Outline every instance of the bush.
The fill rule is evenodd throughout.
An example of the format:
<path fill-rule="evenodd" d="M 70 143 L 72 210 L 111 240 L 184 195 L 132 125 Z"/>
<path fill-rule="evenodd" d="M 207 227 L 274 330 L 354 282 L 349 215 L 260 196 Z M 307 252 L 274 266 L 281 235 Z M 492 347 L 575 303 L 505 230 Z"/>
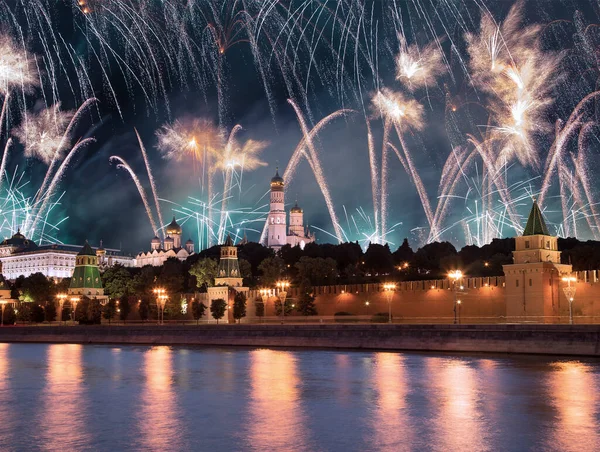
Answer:
<path fill-rule="evenodd" d="M 371 322 L 374 323 L 388 323 L 389 315 L 388 313 L 375 313 L 371 318 Z"/>
<path fill-rule="evenodd" d="M 3 324 L 6 325 L 12 325 L 14 324 L 16 320 L 16 316 L 13 305 L 9 304 L 8 303 L 5 307 L 3 318 Z"/>

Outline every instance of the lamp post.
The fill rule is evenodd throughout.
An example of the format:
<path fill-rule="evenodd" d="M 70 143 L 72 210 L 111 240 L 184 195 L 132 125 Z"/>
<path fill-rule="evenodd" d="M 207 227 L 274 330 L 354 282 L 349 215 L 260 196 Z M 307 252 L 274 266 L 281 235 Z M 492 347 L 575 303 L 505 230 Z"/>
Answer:
<path fill-rule="evenodd" d="M 268 299 L 272 292 L 272 289 L 264 288 L 260 289 L 260 290 L 263 306 L 263 323 L 266 323 L 266 318 L 265 320 L 266 314 L 266 307 Z"/>
<path fill-rule="evenodd" d="M 564 287 L 563 290 L 569 302 L 569 323 L 573 325 L 573 315 L 572 306 L 574 298 L 576 291 L 576 286 L 571 286 L 571 282 L 575 283 L 577 282 L 577 278 L 573 276 L 562 277 L 563 281 L 568 283 L 567 287 Z"/>
<path fill-rule="evenodd" d="M 4 312 L 7 301 L 5 300 L 0 300 L 1 310 L 0 327 L 4 326 L 3 325 L 3 320 Z"/>
<path fill-rule="evenodd" d="M 59 305 L 59 325 L 62 324 L 62 319 L 63 307 L 64 303 L 68 296 L 66 295 L 68 294 L 60 293 L 56 295 Z"/>
<path fill-rule="evenodd" d="M 457 297 L 458 293 L 457 287 L 457 283 L 463 276 L 462 272 L 459 270 L 455 270 L 451 272 L 450 271 L 449 276 L 453 280 L 454 302 L 454 324 L 457 324 L 457 305 L 461 303 L 460 302 Z M 464 286 L 460 286 L 461 290 Z"/>
<path fill-rule="evenodd" d="M 387 295 L 388 309 L 388 323 L 392 324 L 392 302 L 393 294 L 396 288 L 396 285 L 392 283 L 388 283 L 384 284 L 384 289 Z"/>
<path fill-rule="evenodd" d="M 152 291 L 155 293 L 156 297 L 157 306 L 158 310 L 157 317 L 158 324 L 160 325 L 164 324 L 164 309 L 168 296 L 166 293 L 166 289 L 162 288 L 156 288 Z"/>
<path fill-rule="evenodd" d="M 278 292 L 278 296 L 281 302 L 282 310 L 282 323 L 284 323 L 285 317 L 285 303 L 287 295 L 287 291 L 290 285 L 289 281 L 281 280 L 277 281 L 276 285 Z"/>
<path fill-rule="evenodd" d="M 74 325 L 75 319 L 75 313 L 76 307 L 78 303 L 81 300 L 77 297 L 71 297 L 70 299 L 72 310 L 72 320 Z"/>

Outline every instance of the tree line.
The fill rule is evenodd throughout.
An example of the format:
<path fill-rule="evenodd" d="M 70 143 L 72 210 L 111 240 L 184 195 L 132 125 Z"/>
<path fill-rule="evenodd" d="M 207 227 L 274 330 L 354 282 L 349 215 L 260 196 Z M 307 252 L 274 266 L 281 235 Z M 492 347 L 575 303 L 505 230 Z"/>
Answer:
<path fill-rule="evenodd" d="M 469 277 L 503 275 L 502 265 L 512 263 L 512 254 L 515 244 L 513 238 L 497 239 L 481 247 L 470 245 L 458 250 L 449 242 L 436 242 L 428 244 L 414 251 L 406 238 L 393 252 L 389 245 L 370 244 L 364 251 L 358 243 L 326 244 L 309 243 L 302 249 L 285 245 L 278 253 L 257 243 L 251 242 L 238 247 L 239 266 L 244 285 L 252 288 L 273 287 L 278 280 L 285 279 L 300 289 L 301 296 L 295 309 L 308 316 L 313 310 L 312 287 L 321 285 L 374 283 L 392 280 L 397 281 L 445 278 L 449 270 L 460 269 Z M 129 268 L 118 265 L 106 269 L 102 275 L 104 289 L 111 301 L 102 307 L 84 297 L 78 306 L 75 315 L 84 323 L 100 322 L 100 318 L 125 320 L 134 308 L 142 320 L 156 318 L 156 300 L 152 289 L 162 286 L 170 296 L 165 309 L 166 318 L 175 318 L 182 310 L 182 295 L 205 291 L 214 284 L 217 275 L 220 246 L 214 246 L 189 257 L 185 262 L 170 258 L 160 267 Z M 5 324 L 12 319 L 35 322 L 56 319 L 56 295 L 67 291 L 71 279 L 56 280 L 37 273 L 26 277 L 20 276 L 10 285 L 12 298 L 33 304 L 20 303 L 18 308 L 5 307 Z M 575 271 L 600 269 L 600 242 L 592 241 L 584 242 L 571 238 L 557 240 L 562 254 L 562 263 L 572 264 Z M 71 315 L 68 303 L 62 315 L 65 321 Z M 191 301 L 192 315 L 202 309 Z M 281 306 L 276 304 L 277 313 L 281 313 Z M 286 305 L 286 315 L 291 307 Z"/>

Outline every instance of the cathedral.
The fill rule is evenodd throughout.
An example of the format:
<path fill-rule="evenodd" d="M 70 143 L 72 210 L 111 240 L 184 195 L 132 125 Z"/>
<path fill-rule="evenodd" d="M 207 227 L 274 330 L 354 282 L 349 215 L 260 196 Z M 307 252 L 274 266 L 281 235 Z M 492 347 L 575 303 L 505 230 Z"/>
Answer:
<path fill-rule="evenodd" d="M 298 245 L 302 250 L 307 243 L 314 242 L 315 238 L 303 224 L 303 211 L 296 203 L 290 212 L 290 225 L 288 231 L 287 222 L 287 215 L 284 206 L 285 202 L 284 187 L 284 179 L 279 175 L 277 170 L 275 175 L 271 180 L 270 210 L 267 219 L 267 246 L 276 250 L 287 244 L 293 247 Z"/>
<path fill-rule="evenodd" d="M 163 243 L 157 235 L 151 240 L 150 247 L 150 251 L 146 252 L 142 252 L 137 255 L 135 261 L 137 267 L 142 267 L 146 265 L 161 266 L 169 258 L 174 257 L 184 262 L 190 255 L 194 254 L 194 242 L 190 239 L 182 247 L 182 229 L 174 217 L 172 221 L 165 229 L 166 236 Z"/>

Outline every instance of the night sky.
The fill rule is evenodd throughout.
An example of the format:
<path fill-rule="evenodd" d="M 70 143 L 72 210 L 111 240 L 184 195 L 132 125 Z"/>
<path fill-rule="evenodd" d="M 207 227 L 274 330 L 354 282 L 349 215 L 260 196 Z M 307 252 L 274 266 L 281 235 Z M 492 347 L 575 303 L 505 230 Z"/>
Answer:
<path fill-rule="evenodd" d="M 448 118 L 448 105 L 486 103 L 486 95 L 473 87 L 460 59 L 468 62 L 464 33 L 478 31 L 481 12 L 475 1 L 443 1 L 434 9 L 427 0 L 397 7 L 402 17 L 396 21 L 389 12 L 395 2 L 342 2 L 363 5 L 360 37 L 361 55 L 355 59 L 355 40 L 330 23 L 345 23 L 353 34 L 359 27 L 356 9 L 334 10 L 335 2 L 329 2 L 330 22 L 324 12 L 305 29 L 309 40 L 322 33 L 320 45 L 300 44 L 293 33 L 286 47 L 296 78 L 287 84 L 276 63 L 277 57 L 262 39 L 257 49 L 270 67 L 268 96 L 243 30 L 236 33 L 242 39 L 224 51 L 222 75 L 226 112 L 220 123 L 227 132 L 237 123 L 243 127 L 240 137 L 270 142 L 260 158 L 268 165 L 243 174 L 242 187 L 234 191 L 231 207 L 268 211 L 268 183 L 278 164 L 281 173 L 303 135 L 288 98 L 296 99 L 312 125 L 341 107 L 355 112 L 326 126 L 316 142 L 337 213 L 348 239 L 366 244 L 373 229 L 373 208 L 365 116 L 369 116 L 379 154 L 382 140 L 382 121 L 374 117 L 369 98 L 380 88 L 402 89 L 394 76 L 394 58 L 399 49 L 397 34 L 402 28 L 409 44 L 425 45 L 437 39 L 447 65 L 432 87 L 404 92 L 424 105 L 424 130 L 409 130 L 404 137 L 432 206 L 438 204 L 438 187 L 444 164 L 451 151 L 449 136 L 460 130 L 462 144 L 467 144 L 466 134 L 481 131 L 486 120 L 476 106 L 461 107 L 461 117 L 451 124 Z M 109 27 L 102 32 L 123 61 L 109 55 L 101 65 L 95 57 L 103 51 L 90 28 L 107 23 L 110 9 L 119 17 L 127 17 L 111 1 L 90 3 L 91 12 L 86 15 L 72 2 L 38 1 L 25 7 L 6 0 L 0 2 L 0 34 L 12 36 L 37 56 L 43 74 L 43 85 L 11 103 L 7 123 L 16 128 L 22 120 L 25 105 L 30 113 L 53 103 L 48 62 L 54 58 L 56 98 L 65 110 L 75 108 L 92 93 L 83 89 L 68 53 L 47 51 L 36 32 L 66 44 L 85 64 L 86 76 L 100 103 L 91 113 L 84 115 L 72 136 L 76 139 L 93 135 L 98 142 L 79 153 L 67 170 L 57 192 L 65 192 L 60 204 L 53 209 L 49 220 L 54 223 L 67 216 L 54 236 L 63 243 L 82 243 L 85 239 L 134 254 L 147 249 L 154 234 L 136 188 L 128 174 L 109 162 L 110 155 L 122 156 L 134 169 L 152 198 L 134 128 L 139 131 L 150 157 L 166 224 L 173 215 L 184 217 L 177 205 L 189 206 L 188 197 L 203 198 L 198 164 L 165 160 L 156 148 L 156 129 L 177 119 L 199 117 L 220 122 L 213 66 L 215 56 L 202 52 L 210 36 L 198 12 L 183 33 L 198 47 L 192 52 L 201 71 L 175 69 L 168 63 L 179 56 L 155 44 L 155 55 L 159 71 L 150 79 L 141 78 L 141 86 L 131 75 L 122 76 L 125 62 L 135 69 L 136 57 L 125 53 L 126 40 Z M 527 1 L 524 12 L 524 24 L 552 24 L 543 29 L 541 49 L 546 52 L 563 52 L 552 97 L 556 99 L 543 115 L 551 131 L 536 131 L 533 140 L 542 164 L 528 167 L 515 162 L 508 171 L 509 186 L 530 178 L 531 182 L 514 190 L 516 209 L 521 216 L 527 215 L 532 197 L 541 188 L 545 158 L 553 142 L 552 125 L 558 118 L 566 120 L 577 103 L 594 89 L 599 67 L 587 57 L 576 35 L 581 20 L 588 24 L 599 22 L 598 7 L 590 2 Z M 428 222 L 414 184 L 393 152 L 389 153 L 389 214 L 387 239 L 395 249 L 406 236 L 414 247 L 426 243 Z M 319 242 L 336 242 L 325 202 L 308 163 L 304 159 L 286 190 L 286 201 L 290 208 L 297 199 Z M 471 167 L 443 223 L 447 230 L 440 237 L 461 246 L 468 242 L 461 218 L 473 219 L 479 168 Z M 25 192 L 33 196 L 47 167 L 40 160 L 23 158 L 23 145 L 14 146 L 6 171 L 25 171 Z M 559 232 L 562 217 L 559 188 L 552 188 L 543 207 L 554 232 Z M 147 1 L 140 14 L 156 18 L 154 29 L 158 35 L 173 26 L 160 2 Z M 586 170 L 593 181 L 598 143 L 593 126 L 585 140 Z M 486 2 L 496 22 L 504 20 L 513 1 Z M 591 239 L 598 233 L 579 218 L 570 233 Z M 320 2 L 287 2 L 278 7 L 308 5 L 302 17 L 312 17 Z M 183 226 L 185 240 L 190 237 L 197 242 L 197 224 L 189 218 Z M 33 26 L 32 18 L 44 10 L 52 26 Z M 262 225 L 256 222 L 249 223 L 248 238 L 257 241 Z M 597 31 L 587 33 L 589 49 L 600 41 Z M 225 23 L 233 21 L 226 7 L 217 14 Z M 271 36 L 276 36 L 277 21 L 265 20 Z M 334 54 L 341 42 L 346 43 L 345 60 Z M 185 12 L 187 1 L 170 1 L 171 6 Z M 514 228 L 507 226 L 496 235 L 513 236 Z M 235 219 L 259 219 L 261 215 L 239 215 Z M 215 175 L 216 192 L 222 184 L 222 174 Z M 590 214 L 589 204 L 574 208 Z M 398 138 L 392 133 L 389 140 L 398 146 Z M 17 32 L 17 24 L 23 28 L 22 42 Z M 5 236 L 11 233 L 5 222 L 2 232 Z M 345 77 L 335 76 L 342 67 Z M 576 142 L 568 151 L 577 152 Z M 61 75 L 60 60 L 66 69 Z"/>

